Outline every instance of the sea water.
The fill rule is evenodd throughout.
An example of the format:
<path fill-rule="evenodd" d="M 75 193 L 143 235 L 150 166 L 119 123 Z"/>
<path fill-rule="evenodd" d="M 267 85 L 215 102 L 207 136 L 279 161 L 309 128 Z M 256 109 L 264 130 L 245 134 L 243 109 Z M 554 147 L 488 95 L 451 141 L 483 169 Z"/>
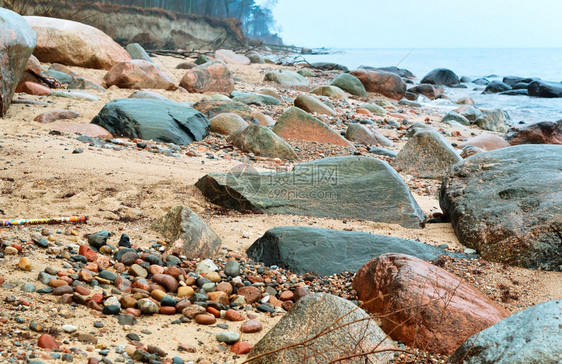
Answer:
<path fill-rule="evenodd" d="M 448 68 L 454 71 L 459 77 L 466 76 L 472 79 L 487 77 L 490 81 L 495 80 L 501 81 L 504 76 L 538 77 L 546 81 L 562 82 L 562 48 L 528 49 L 488 49 L 334 49 L 327 55 L 303 55 L 307 62 L 332 62 L 341 64 L 353 69 L 362 65 L 375 67 L 394 66 L 408 69 L 417 76 L 416 83 L 434 68 Z M 446 111 L 456 108 L 454 101 L 465 96 L 473 98 L 479 108 L 497 108 L 505 110 L 509 113 L 514 123 L 521 121 L 528 123 L 538 121 L 554 121 L 562 119 L 562 98 L 542 98 L 523 96 L 506 96 L 494 94 L 482 94 L 484 87 L 466 82 L 467 89 L 444 88 L 448 99 L 441 99 L 432 101 L 422 98 L 422 103 Z"/>

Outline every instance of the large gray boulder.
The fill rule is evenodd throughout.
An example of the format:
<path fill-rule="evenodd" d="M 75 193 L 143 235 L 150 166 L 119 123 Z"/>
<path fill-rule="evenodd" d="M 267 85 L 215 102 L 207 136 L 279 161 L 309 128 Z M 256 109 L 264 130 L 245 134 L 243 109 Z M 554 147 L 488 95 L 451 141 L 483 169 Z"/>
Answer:
<path fill-rule="evenodd" d="M 347 73 L 343 73 L 335 78 L 330 84 L 331 86 L 335 86 L 351 94 L 356 96 L 365 97 L 368 95 L 364 85 L 358 78 L 352 75 Z"/>
<path fill-rule="evenodd" d="M 28 61 L 36 45 L 36 33 L 20 15 L 12 11 L 6 9 L 0 8 L 0 117 L 4 116 L 10 105 L 13 95 Z"/>
<path fill-rule="evenodd" d="M 466 340 L 449 359 L 449 363 L 479 364 L 484 363 L 506 364 L 519 363 L 531 364 L 556 363 L 562 363 L 562 300 L 551 300 L 516 313 Z"/>
<path fill-rule="evenodd" d="M 154 222 L 150 228 L 162 234 L 171 245 L 169 252 L 177 252 L 191 259 L 200 258 L 208 258 L 217 252 L 221 245 L 221 239 L 198 215 L 186 206 L 180 205 L 170 210 L 167 214 Z"/>
<path fill-rule="evenodd" d="M 541 81 L 532 81 L 528 86 L 528 92 L 529 96 L 533 96 L 547 98 L 557 98 L 562 97 L 562 83 L 551 82 Z"/>
<path fill-rule="evenodd" d="M 434 130 L 423 130 L 414 134 L 408 141 L 400 151 L 393 163 L 394 166 L 399 168 L 401 171 L 412 174 L 416 174 L 423 178 L 442 178 L 454 164 L 462 160 L 460 156 L 447 140 Z"/>
<path fill-rule="evenodd" d="M 484 111 L 482 115 L 476 119 L 474 123 L 480 128 L 486 130 L 500 132 L 505 133 L 508 129 L 506 125 L 506 122 L 511 120 L 509 114 L 505 111 L 498 109 L 494 110 L 490 110 Z"/>
<path fill-rule="evenodd" d="M 443 212 L 450 217 L 454 229 L 461 243 L 476 250 L 486 259 L 528 268 L 562 271 L 562 251 L 561 247 L 562 217 L 562 146 L 554 145 L 522 145 L 499 149 L 475 155 L 455 165 L 443 180 L 440 195 L 440 204 Z"/>
<path fill-rule="evenodd" d="M 358 364 L 367 362 L 376 363 L 387 363 L 393 356 L 392 350 L 396 348 L 394 342 L 388 339 L 376 323 L 366 312 L 347 300 L 328 294 L 311 293 L 298 300 L 296 304 L 253 348 L 248 355 L 248 359 L 255 364 L 278 363 L 305 363 L 316 364 L 325 363 L 355 354 L 366 353 L 346 360 L 344 362 Z"/>
<path fill-rule="evenodd" d="M 460 83 L 460 79 L 452 70 L 443 68 L 438 68 L 440 69 L 435 69 L 428 73 L 420 82 L 422 84 L 443 85 L 448 86 L 455 85 Z"/>
<path fill-rule="evenodd" d="M 388 236 L 359 232 L 334 230 L 310 227 L 276 227 L 267 231 L 261 238 L 257 239 L 247 251 L 247 255 L 256 261 L 262 262 L 268 266 L 275 265 L 288 269 L 296 273 L 313 273 L 321 275 L 328 275 L 340 273 L 346 271 L 355 272 L 371 259 L 387 253 L 398 253 L 410 255 L 427 261 L 436 259 L 443 255 L 467 258 L 462 254 L 454 254 L 440 248 L 415 241 Z"/>
<path fill-rule="evenodd" d="M 336 218 L 352 218 L 397 224 L 410 228 L 419 228 L 424 216 L 405 183 L 396 171 L 385 162 L 373 158 L 363 157 L 333 157 L 300 164 L 290 172 L 262 173 L 249 171 L 225 173 L 211 173 L 201 178 L 196 185 L 211 202 L 227 208 L 243 211 L 259 211 L 270 214 L 289 214 Z"/>
<path fill-rule="evenodd" d="M 204 139 L 209 133 L 209 122 L 203 114 L 192 108 L 173 101 L 168 101 L 148 99 L 131 99 L 118 99 L 107 103 L 98 114 L 90 123 L 100 125 L 114 135 L 173 143 L 180 145 L 185 145 Z"/>

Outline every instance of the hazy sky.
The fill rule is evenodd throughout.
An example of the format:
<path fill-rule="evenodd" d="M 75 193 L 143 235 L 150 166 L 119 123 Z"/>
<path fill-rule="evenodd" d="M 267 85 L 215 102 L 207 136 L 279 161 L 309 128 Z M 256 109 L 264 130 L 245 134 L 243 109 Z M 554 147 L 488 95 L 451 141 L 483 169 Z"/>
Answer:
<path fill-rule="evenodd" d="M 281 34 L 286 44 L 311 47 L 364 48 L 426 48 L 437 47 L 441 48 L 486 47 L 562 47 L 562 0 L 279 0 L 273 12 L 281 29 Z"/>

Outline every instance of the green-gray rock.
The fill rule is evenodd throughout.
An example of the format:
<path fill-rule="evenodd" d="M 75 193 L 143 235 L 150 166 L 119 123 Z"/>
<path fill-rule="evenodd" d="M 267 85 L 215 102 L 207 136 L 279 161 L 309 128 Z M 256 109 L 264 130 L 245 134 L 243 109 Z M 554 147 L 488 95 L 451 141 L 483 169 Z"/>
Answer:
<path fill-rule="evenodd" d="M 386 115 L 387 111 L 383 107 L 376 104 L 363 104 L 361 107 L 369 111 L 375 115 L 382 116 Z"/>
<path fill-rule="evenodd" d="M 251 104 L 263 106 L 270 105 L 280 105 L 280 101 L 276 98 L 265 94 L 251 92 L 247 92 L 233 91 L 231 94 L 232 100 L 243 103 L 249 105 Z"/>
<path fill-rule="evenodd" d="M 260 238 L 255 241 L 246 252 L 249 257 L 268 266 L 276 265 L 300 274 L 311 273 L 322 275 L 338 274 L 345 271 L 355 272 L 371 259 L 387 253 L 397 253 L 410 255 L 427 261 L 436 259 L 443 255 L 467 258 L 462 254 L 454 254 L 440 248 L 415 241 L 388 236 L 352 231 L 342 231 L 302 226 L 292 227 L 276 227 L 269 230 Z"/>
<path fill-rule="evenodd" d="M 253 119 L 251 115 L 252 111 L 250 107 L 240 102 L 233 101 L 229 100 L 228 101 L 222 100 L 204 99 L 194 104 L 193 107 L 195 109 L 206 115 L 209 119 L 214 117 L 217 115 L 225 113 L 233 113 L 238 115 L 250 123 Z"/>
<path fill-rule="evenodd" d="M 231 138 L 232 144 L 244 151 L 251 152 L 256 155 L 269 157 L 296 160 L 298 158 L 292 147 L 282 138 L 273 132 L 268 128 L 264 126 L 254 124 L 250 124 L 249 126 L 234 133 Z"/>
<path fill-rule="evenodd" d="M 471 122 L 465 116 L 461 115 L 454 111 L 450 111 L 443 117 L 442 122 L 446 123 L 452 126 L 457 126 L 457 124 L 467 126 L 471 125 Z"/>
<path fill-rule="evenodd" d="M 460 112 L 460 115 L 464 116 L 466 118 L 472 123 L 476 121 L 483 113 L 477 108 L 473 106 L 466 106 L 468 107 L 463 107 Z"/>
<path fill-rule="evenodd" d="M 63 84 L 68 84 L 72 82 L 74 78 L 70 75 L 66 73 L 55 70 L 49 70 L 45 71 L 46 75 L 54 78 L 58 81 Z"/>
<path fill-rule="evenodd" d="M 218 333 L 217 332 L 216 337 L 217 341 L 227 343 L 225 344 L 231 345 L 239 341 L 240 339 L 240 333 L 231 331 L 223 331 Z"/>
<path fill-rule="evenodd" d="M 224 113 L 216 116 L 210 119 L 210 131 L 218 133 L 224 135 L 231 135 L 238 130 L 246 128 L 250 124 L 243 119 L 239 115 L 231 113 Z"/>
<path fill-rule="evenodd" d="M 330 85 L 338 87 L 343 90 L 353 95 L 362 97 L 366 97 L 367 93 L 364 86 L 358 78 L 352 75 L 347 73 L 343 73 L 335 78 L 330 84 Z"/>
<path fill-rule="evenodd" d="M 98 97 L 92 94 L 85 92 L 80 91 L 62 90 L 53 90 L 49 95 L 49 96 L 56 97 L 60 97 L 74 99 L 78 100 L 93 101 L 98 101 L 99 99 Z"/>
<path fill-rule="evenodd" d="M 169 101 L 146 99 L 118 99 L 107 103 L 90 123 L 102 126 L 114 135 L 173 143 L 180 145 L 185 145 L 204 139 L 209 133 L 209 122 L 205 116 L 194 109 L 173 101 Z"/>
<path fill-rule="evenodd" d="M 253 348 L 248 355 L 248 359 L 255 364 L 278 363 L 327 363 L 348 355 L 372 352 L 378 349 L 382 353 L 366 354 L 346 360 L 346 363 L 358 364 L 367 362 L 378 363 L 388 363 L 393 356 L 391 351 L 396 348 L 394 342 L 386 337 L 386 335 L 368 314 L 349 301 L 329 294 L 311 293 L 299 299 L 295 305 Z M 303 345 L 296 345 L 317 335 L 318 338 Z M 318 336 L 323 331 L 327 332 Z"/>
<path fill-rule="evenodd" d="M 299 108 L 307 112 L 328 115 L 332 116 L 336 114 L 334 110 L 315 97 L 303 94 L 300 94 L 294 101 L 294 105 Z"/>
<path fill-rule="evenodd" d="M 511 119 L 507 112 L 499 109 L 496 110 L 489 110 L 484 112 L 475 122 L 478 127 L 485 130 L 494 131 L 503 133 L 507 132 L 508 129 L 505 122 Z"/>
<path fill-rule="evenodd" d="M 416 133 L 412 136 L 400 151 L 392 164 L 403 172 L 411 174 L 416 174 L 422 178 L 442 178 L 454 164 L 462 160 L 457 151 L 452 147 L 448 141 L 444 138 L 436 130 L 425 130 Z"/>
<path fill-rule="evenodd" d="M 340 87 L 325 85 L 327 86 L 320 86 L 312 90 L 311 93 L 321 96 L 325 96 L 330 98 L 341 99 L 345 99 L 348 97 L 347 96 L 343 90 L 339 88 Z"/>
<path fill-rule="evenodd" d="M 306 78 L 295 72 L 284 70 L 278 70 L 272 71 L 267 73 L 263 81 L 271 81 L 279 84 L 283 86 L 291 87 L 300 86 L 308 86 L 309 82 Z"/>
<path fill-rule="evenodd" d="M 561 233 L 562 229 L 562 146 L 554 145 L 521 145 L 481 153 L 468 158 L 454 166 L 443 180 L 440 195 L 440 204 L 443 212 L 450 217 L 456 234 L 462 244 L 476 250 L 486 259 L 527 268 L 562 271 Z"/>
<path fill-rule="evenodd" d="M 132 59 L 135 59 L 147 61 L 154 64 L 154 63 L 150 56 L 149 55 L 141 45 L 137 43 L 130 43 L 125 48 L 127 52 L 128 52 Z"/>
<path fill-rule="evenodd" d="M 266 173 L 244 170 L 227 173 L 211 173 L 201 178 L 196 185 L 210 201 L 223 207 L 243 211 L 259 211 L 270 214 L 289 214 L 336 218 L 351 218 L 397 224 L 410 228 L 419 228 L 424 216 L 405 183 L 394 169 L 385 162 L 374 158 L 362 157 L 334 157 L 313 161 L 295 166 L 290 172 Z"/>
<path fill-rule="evenodd" d="M 196 59 L 194 63 L 197 65 L 201 65 L 211 61 L 211 58 L 205 55 L 201 55 Z"/>
<path fill-rule="evenodd" d="M 297 73 L 302 76 L 305 77 L 316 77 L 316 74 L 310 71 L 305 69 L 302 69 L 297 72 Z"/>
<path fill-rule="evenodd" d="M 171 247 L 173 251 L 177 251 L 191 259 L 209 257 L 216 253 L 220 247 L 222 242 L 219 236 L 194 212 L 186 206 L 180 205 L 170 210 L 167 214 L 152 224 L 151 228 L 164 236 L 168 242 L 173 243 Z"/>
<path fill-rule="evenodd" d="M 383 146 L 388 146 L 392 145 L 392 142 L 377 131 L 366 126 L 361 124 L 350 124 L 347 130 L 345 135 L 346 139 L 351 141 L 361 143 L 370 146 L 382 145 Z"/>

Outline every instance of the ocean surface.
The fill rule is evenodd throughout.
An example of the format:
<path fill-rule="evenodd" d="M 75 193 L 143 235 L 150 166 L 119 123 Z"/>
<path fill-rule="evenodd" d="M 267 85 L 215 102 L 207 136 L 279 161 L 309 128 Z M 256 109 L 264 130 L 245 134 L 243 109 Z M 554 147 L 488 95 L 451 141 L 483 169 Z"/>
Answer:
<path fill-rule="evenodd" d="M 309 62 L 332 62 L 342 64 L 353 70 L 362 65 L 375 67 L 394 66 L 408 69 L 416 75 L 418 83 L 428 72 L 436 68 L 450 68 L 460 77 L 467 76 L 473 79 L 485 77 L 491 80 L 501 80 L 505 76 L 538 77 L 547 81 L 562 82 L 562 48 L 538 49 L 487 49 L 331 49 L 328 55 L 308 55 L 302 56 Z M 468 89 L 460 89 L 444 88 L 449 100 L 442 99 L 433 101 L 420 99 L 423 104 L 447 111 L 459 107 L 452 102 L 464 96 L 472 97 L 480 108 L 501 108 L 509 113 L 513 122 L 555 121 L 562 119 L 562 98 L 549 99 L 524 96 L 504 96 L 491 94 L 481 95 L 484 86 L 467 83 Z M 487 77 L 494 74 L 497 77 Z"/>

